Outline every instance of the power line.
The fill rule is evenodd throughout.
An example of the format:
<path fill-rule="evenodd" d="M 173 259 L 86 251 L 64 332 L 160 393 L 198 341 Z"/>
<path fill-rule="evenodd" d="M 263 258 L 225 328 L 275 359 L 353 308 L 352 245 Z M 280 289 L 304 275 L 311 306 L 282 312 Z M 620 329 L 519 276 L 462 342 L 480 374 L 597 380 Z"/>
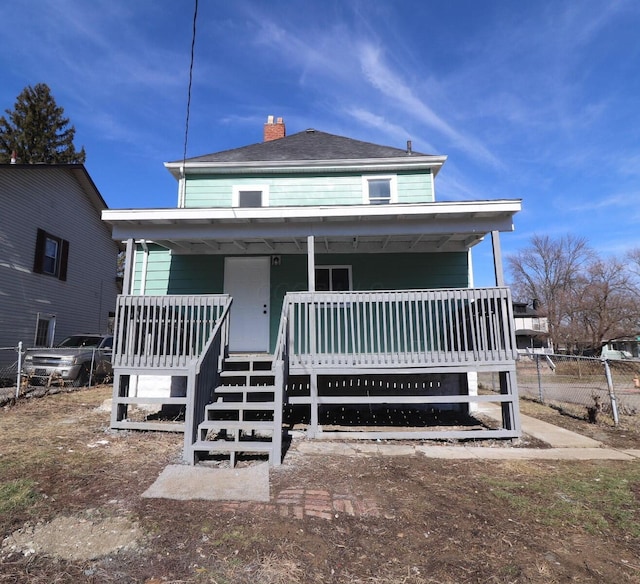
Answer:
<path fill-rule="evenodd" d="M 190 113 L 191 94 L 192 86 L 195 42 L 196 36 L 196 27 L 198 8 L 198 0 L 195 0 L 192 34 L 191 50 L 190 61 L 188 90 L 185 129 L 184 147 L 183 154 L 183 170 L 185 164 L 187 152 L 188 137 Z"/>

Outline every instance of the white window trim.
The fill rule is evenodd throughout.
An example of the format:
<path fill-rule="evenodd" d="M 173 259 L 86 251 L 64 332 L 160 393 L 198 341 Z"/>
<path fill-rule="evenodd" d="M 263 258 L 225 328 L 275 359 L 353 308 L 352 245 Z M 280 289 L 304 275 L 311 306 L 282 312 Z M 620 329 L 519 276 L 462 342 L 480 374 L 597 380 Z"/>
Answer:
<path fill-rule="evenodd" d="M 374 180 L 390 180 L 390 199 L 389 204 L 398 203 L 397 175 L 362 175 L 363 204 L 370 204 L 369 191 L 369 181 Z"/>
<path fill-rule="evenodd" d="M 47 323 L 47 329 L 46 336 L 45 347 L 53 347 L 54 337 L 55 339 L 55 333 L 56 317 L 54 314 L 50 314 L 42 313 L 38 312 L 36 316 L 36 327 L 34 337 L 34 346 L 39 346 L 37 342 L 38 338 L 38 332 L 39 324 L 42 320 Z"/>
<path fill-rule="evenodd" d="M 263 185 L 245 184 L 243 185 L 234 185 L 232 193 L 232 207 L 239 207 L 239 195 L 240 191 L 260 191 L 262 195 L 261 204 L 262 207 L 269 207 L 269 185 Z"/>
<path fill-rule="evenodd" d="M 353 291 L 352 272 L 352 265 L 343 265 L 339 264 L 331 265 L 327 265 L 321 264 L 323 265 L 315 265 L 314 276 L 317 271 L 321 269 L 347 269 L 348 273 L 348 277 L 349 289 L 348 291 Z M 330 276 L 329 281 L 331 285 L 331 278 Z M 334 292 L 331 289 L 330 292 Z"/>

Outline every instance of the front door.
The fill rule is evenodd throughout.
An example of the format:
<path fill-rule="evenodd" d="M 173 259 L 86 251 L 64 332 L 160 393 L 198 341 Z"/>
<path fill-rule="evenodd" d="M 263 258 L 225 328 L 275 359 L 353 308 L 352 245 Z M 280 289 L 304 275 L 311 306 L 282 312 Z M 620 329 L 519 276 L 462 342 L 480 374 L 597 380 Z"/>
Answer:
<path fill-rule="evenodd" d="M 229 350 L 235 352 L 269 352 L 269 315 L 270 293 L 270 257 L 265 257 L 225 257 L 224 292 L 233 298 L 230 316 L 230 327 Z"/>

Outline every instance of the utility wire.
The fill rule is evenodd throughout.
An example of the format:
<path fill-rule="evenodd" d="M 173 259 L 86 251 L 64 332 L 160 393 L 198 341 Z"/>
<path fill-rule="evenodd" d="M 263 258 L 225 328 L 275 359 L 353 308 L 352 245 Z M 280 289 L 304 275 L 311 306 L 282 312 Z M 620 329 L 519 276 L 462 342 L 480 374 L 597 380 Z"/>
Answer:
<path fill-rule="evenodd" d="M 186 113 L 185 134 L 183 156 L 183 173 L 187 154 L 188 135 L 189 127 L 190 110 L 191 96 L 193 73 L 195 41 L 196 37 L 196 27 L 198 8 L 198 0 L 195 0 L 192 34 L 191 51 L 190 60 L 187 105 Z"/>

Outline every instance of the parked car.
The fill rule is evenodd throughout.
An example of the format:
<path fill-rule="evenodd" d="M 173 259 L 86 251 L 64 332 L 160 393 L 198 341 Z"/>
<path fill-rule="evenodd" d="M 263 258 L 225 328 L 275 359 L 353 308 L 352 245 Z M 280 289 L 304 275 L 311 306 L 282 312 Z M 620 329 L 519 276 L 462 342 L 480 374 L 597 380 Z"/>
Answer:
<path fill-rule="evenodd" d="M 103 379 L 111 374 L 112 370 L 111 360 L 113 343 L 113 336 L 105 334 L 77 334 L 67 338 L 54 348 L 41 348 L 27 349 L 24 359 L 23 372 L 32 383 L 42 383 L 48 380 L 61 380 L 65 382 L 71 382 L 73 386 L 79 387 L 87 384 L 90 379 Z"/>

